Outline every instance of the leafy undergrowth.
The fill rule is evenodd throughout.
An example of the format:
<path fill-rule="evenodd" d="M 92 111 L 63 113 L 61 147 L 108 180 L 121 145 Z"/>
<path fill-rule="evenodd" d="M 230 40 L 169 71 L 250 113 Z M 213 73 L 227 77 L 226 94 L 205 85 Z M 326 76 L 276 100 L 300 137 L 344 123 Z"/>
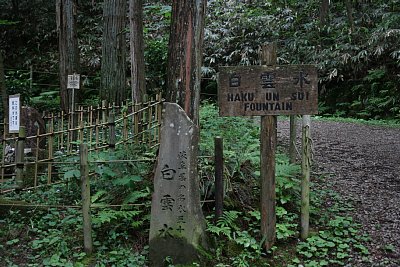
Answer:
<path fill-rule="evenodd" d="M 355 256 L 359 258 L 368 256 L 368 251 L 363 244 L 369 239 L 359 233 L 359 226 L 345 213 L 352 207 L 341 201 L 335 193 L 319 187 L 313 187 L 311 219 L 312 232 L 306 241 L 299 240 L 299 206 L 300 190 L 299 167 L 288 163 L 287 157 L 279 152 L 276 157 L 277 239 L 275 246 L 267 252 L 263 249 L 263 239 L 260 233 L 259 190 L 259 123 L 256 119 L 236 118 L 220 118 L 214 104 L 203 103 L 201 114 L 200 174 L 202 199 L 212 199 L 214 178 L 213 161 L 209 156 L 213 154 L 214 136 L 223 136 L 224 142 L 225 213 L 217 220 L 213 217 L 213 204 L 206 202 L 203 207 L 207 220 L 207 230 L 212 248 L 210 266 L 339 266 L 349 264 Z M 2 196 L 10 201 L 40 204 L 36 206 L 15 207 L 5 206 L 0 207 L 0 249 L 2 264 L 8 266 L 147 266 L 149 221 L 153 165 L 148 161 L 142 162 L 92 164 L 91 171 L 94 175 L 92 181 L 92 216 L 94 253 L 90 258 L 83 252 L 82 217 L 79 209 L 80 193 L 78 166 L 67 164 L 62 169 L 64 183 L 35 190 L 10 193 Z M 132 155 L 149 160 L 154 158 L 154 153 L 145 147 L 132 146 L 110 153 L 93 154 L 90 161 L 105 161 L 119 159 L 132 159 Z M 174 266 L 170 259 L 166 259 L 167 265 Z M 321 180 L 315 184 L 326 182 Z"/>

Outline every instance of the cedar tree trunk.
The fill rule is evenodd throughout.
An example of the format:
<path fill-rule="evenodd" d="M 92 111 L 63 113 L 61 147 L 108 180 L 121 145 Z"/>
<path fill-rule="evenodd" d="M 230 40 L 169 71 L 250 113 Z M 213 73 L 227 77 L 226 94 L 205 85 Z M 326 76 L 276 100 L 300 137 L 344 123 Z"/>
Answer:
<path fill-rule="evenodd" d="M 198 124 L 201 75 L 202 55 L 202 46 L 204 35 L 204 21 L 206 4 L 206 0 L 196 0 L 190 1 L 172 0 L 172 21 L 169 44 L 169 53 L 167 75 L 167 101 L 172 102 L 176 102 L 184 109 L 188 116 L 192 119 L 194 123 Z"/>
<path fill-rule="evenodd" d="M 105 0 L 103 4 L 104 30 L 103 31 L 102 57 L 101 72 L 101 88 L 100 95 L 101 99 L 106 100 L 110 103 L 114 103 L 119 105 L 127 98 L 126 77 L 126 46 L 125 42 L 126 10 L 126 0 Z"/>
<path fill-rule="evenodd" d="M 5 81 L 4 66 L 3 58 L 1 50 L 0 51 L 0 88 L 2 100 L 2 105 L 3 111 L 2 113 L 5 123 L 7 119 L 8 121 L 8 95 L 6 89 Z"/>
<path fill-rule="evenodd" d="M 142 102 L 146 91 L 145 71 L 144 56 L 143 31 L 143 0 L 130 0 L 130 8 L 129 12 L 130 24 L 130 39 L 131 61 L 131 82 L 132 98 L 132 102 Z"/>
<path fill-rule="evenodd" d="M 72 99 L 72 90 L 67 88 L 67 83 L 68 75 L 79 73 L 79 59 L 78 44 L 76 24 L 76 5 L 75 0 L 57 0 L 56 4 L 57 18 L 57 29 L 59 37 L 60 71 L 60 87 L 61 109 L 66 112 L 71 109 Z M 74 102 L 77 103 L 77 92 L 75 92 L 75 98 Z"/>

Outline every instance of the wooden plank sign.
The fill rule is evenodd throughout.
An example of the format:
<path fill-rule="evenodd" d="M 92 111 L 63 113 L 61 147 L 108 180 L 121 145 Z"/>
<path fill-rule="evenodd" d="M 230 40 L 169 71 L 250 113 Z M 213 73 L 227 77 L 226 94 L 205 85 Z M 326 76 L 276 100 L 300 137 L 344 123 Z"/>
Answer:
<path fill-rule="evenodd" d="M 219 100 L 220 116 L 252 116 L 275 115 L 291 115 L 318 114 L 318 86 L 317 71 L 314 65 L 278 65 L 276 66 L 248 66 L 226 67 L 220 67 L 219 80 Z"/>

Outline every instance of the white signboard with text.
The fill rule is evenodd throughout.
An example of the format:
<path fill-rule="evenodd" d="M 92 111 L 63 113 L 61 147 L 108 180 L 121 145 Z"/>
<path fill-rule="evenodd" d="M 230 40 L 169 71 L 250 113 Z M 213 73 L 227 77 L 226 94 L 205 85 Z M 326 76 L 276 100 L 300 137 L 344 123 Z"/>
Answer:
<path fill-rule="evenodd" d="M 19 132 L 20 122 L 20 96 L 18 93 L 17 95 L 13 95 L 9 96 L 9 133 L 17 133 Z"/>
<path fill-rule="evenodd" d="M 80 89 L 80 74 L 75 74 L 71 75 L 68 75 L 67 88 L 70 89 Z"/>

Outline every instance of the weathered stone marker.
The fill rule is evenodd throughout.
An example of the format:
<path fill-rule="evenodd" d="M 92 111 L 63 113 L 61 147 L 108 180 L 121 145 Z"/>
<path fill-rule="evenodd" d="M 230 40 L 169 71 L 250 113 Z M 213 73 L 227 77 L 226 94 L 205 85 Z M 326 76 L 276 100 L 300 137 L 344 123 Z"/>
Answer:
<path fill-rule="evenodd" d="M 198 260 L 200 249 L 205 247 L 205 221 L 201 210 L 198 178 L 197 171 L 197 144 L 199 136 L 199 129 L 176 103 L 164 103 L 159 155 L 154 182 L 154 191 L 152 199 L 150 231 L 150 266 L 159 267 L 165 265 L 164 261 L 166 257 L 170 257 L 174 264 L 187 264 Z"/>

